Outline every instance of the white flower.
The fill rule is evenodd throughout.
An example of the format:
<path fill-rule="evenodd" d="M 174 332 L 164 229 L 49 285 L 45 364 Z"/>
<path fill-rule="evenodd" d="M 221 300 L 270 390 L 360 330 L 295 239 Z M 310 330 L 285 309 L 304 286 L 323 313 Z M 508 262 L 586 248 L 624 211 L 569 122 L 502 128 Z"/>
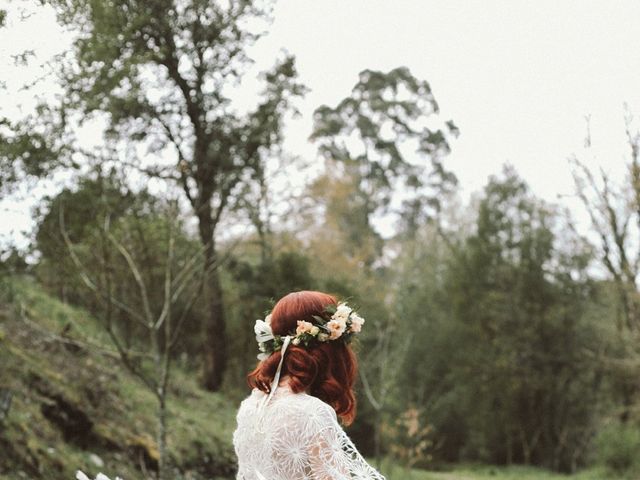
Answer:
<path fill-rule="evenodd" d="M 317 336 L 319 334 L 320 330 L 318 326 L 313 326 L 309 332 L 312 336 Z"/>
<path fill-rule="evenodd" d="M 263 342 L 274 339 L 273 333 L 269 324 L 262 320 L 256 320 L 254 330 L 256 337 L 256 341 L 260 343 Z"/>
<path fill-rule="evenodd" d="M 293 337 L 292 344 L 297 346 L 298 345 L 300 344 L 300 338 L 296 337 L 294 339 Z"/>
<path fill-rule="evenodd" d="M 271 355 L 268 353 L 263 352 L 259 354 L 258 353 L 257 358 L 258 360 L 263 361 L 269 357 Z"/>
<path fill-rule="evenodd" d="M 354 333 L 358 333 L 362 330 L 362 326 L 365 322 L 365 319 L 361 317 L 355 313 L 353 313 L 351 317 L 351 329 Z"/>
<path fill-rule="evenodd" d="M 330 332 L 329 337 L 332 341 L 338 338 L 343 334 L 346 329 L 346 320 L 335 319 L 330 321 L 326 325 Z"/>
<path fill-rule="evenodd" d="M 325 333 L 319 333 L 317 338 L 320 342 L 324 342 L 328 340 L 329 339 L 329 335 Z"/>
<path fill-rule="evenodd" d="M 342 303 L 337 306 L 336 311 L 332 316 L 331 318 L 337 320 L 341 320 L 345 322 L 349 317 L 350 313 L 351 315 L 352 310 L 349 306 L 344 303 Z"/>

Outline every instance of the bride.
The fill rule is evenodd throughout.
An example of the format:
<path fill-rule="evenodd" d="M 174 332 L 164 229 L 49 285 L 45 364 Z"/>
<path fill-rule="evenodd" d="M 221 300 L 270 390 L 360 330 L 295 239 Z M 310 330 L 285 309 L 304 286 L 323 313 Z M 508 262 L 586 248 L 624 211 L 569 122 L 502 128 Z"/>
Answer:
<path fill-rule="evenodd" d="M 357 367 L 355 355 L 349 343 L 352 337 L 359 333 L 365 320 L 344 303 L 338 303 L 333 296 L 321 292 L 303 291 L 288 294 L 277 302 L 272 312 L 265 319 L 256 321 L 255 331 L 260 351 L 259 364 L 247 377 L 253 391 L 241 404 L 237 416 L 237 428 L 232 437 L 238 460 L 237 480 L 340 480 L 353 479 L 384 480 L 383 476 L 364 460 L 338 422 L 349 425 L 355 417 L 356 403 L 353 388 Z"/>

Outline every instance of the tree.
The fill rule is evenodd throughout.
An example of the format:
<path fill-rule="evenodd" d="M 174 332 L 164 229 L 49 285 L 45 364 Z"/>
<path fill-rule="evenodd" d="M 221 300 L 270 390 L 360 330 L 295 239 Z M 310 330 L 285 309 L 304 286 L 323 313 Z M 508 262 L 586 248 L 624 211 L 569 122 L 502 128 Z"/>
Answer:
<path fill-rule="evenodd" d="M 364 236 L 377 237 L 372 221 L 374 215 L 382 215 L 394 210 L 399 213 L 406 229 L 411 230 L 439 209 L 441 195 L 456 184 L 455 176 L 444 168 L 442 159 L 449 151 L 449 138 L 459 132 L 451 120 L 438 127 L 433 117 L 438 114 L 439 108 L 428 83 L 415 78 L 405 66 L 387 72 L 365 70 L 360 73 L 359 78 L 351 93 L 334 108 L 324 105 L 314 111 L 314 127 L 311 139 L 317 142 L 320 154 L 328 161 L 329 183 L 344 183 L 349 190 L 348 207 L 344 209 L 343 229 L 352 236 L 352 243 L 357 243 Z M 382 242 L 378 241 L 376 251 L 369 258 L 367 263 L 371 264 L 380 252 Z"/>
<path fill-rule="evenodd" d="M 16 51 L 4 58 L 4 78 L 0 80 L 0 91 L 6 98 L 3 102 L 3 107 L 18 107 L 22 112 L 24 95 L 31 93 L 36 101 L 35 107 L 20 120 L 8 117 L 0 110 L 0 200 L 4 195 L 14 193 L 15 187 L 51 175 L 61 168 L 77 168 L 77 164 L 69 149 L 74 140 L 73 132 L 65 131 L 65 112 L 52 105 L 60 99 L 50 92 L 51 88 L 48 84 L 45 91 L 36 87 L 42 86 L 43 81 L 50 78 L 53 68 L 61 59 L 61 53 L 47 59 L 42 58 L 39 67 L 43 73 L 35 78 L 31 78 L 17 88 L 11 88 L 8 80 L 12 78 L 23 78 L 25 73 L 22 69 L 31 65 L 34 59 L 39 58 L 40 52 L 34 49 L 26 49 L 22 51 Z M 5 10 L 0 8 L 0 28 L 10 29 L 17 23 L 27 22 L 43 7 L 37 2 L 18 2 Z M 41 101 L 41 96 L 46 92 L 51 98 L 51 105 Z"/>
<path fill-rule="evenodd" d="M 151 163 L 142 164 L 136 155 L 120 157 L 118 161 L 147 175 L 174 182 L 179 186 L 197 218 L 199 237 L 204 248 L 208 275 L 206 282 L 209 314 L 203 334 L 203 383 L 210 391 L 220 388 L 226 364 L 226 319 L 219 273 L 211 267 L 218 263 L 217 228 L 226 211 L 235 203 L 243 185 L 252 181 L 266 155 L 281 142 L 281 125 L 286 114 L 291 111 L 293 98 L 304 93 L 304 87 L 297 82 L 294 58 L 285 55 L 263 78 L 266 86 L 256 107 L 244 114 L 232 109 L 231 90 L 242 78 L 250 61 L 246 49 L 262 35 L 254 31 L 270 14 L 271 2 L 252 1 L 226 2 L 214 0 L 193 0 L 178 2 L 171 0 L 96 2 L 89 0 L 48 0 L 62 25 L 77 31 L 72 54 L 60 67 L 60 82 L 66 94 L 52 109 L 58 113 L 40 139 L 44 152 L 35 163 L 46 171 L 51 158 L 71 159 L 84 151 L 71 141 L 58 148 L 59 142 L 51 132 L 56 127 L 66 132 L 74 130 L 68 119 L 98 117 L 106 120 L 106 141 L 127 146 L 126 152 L 145 145 L 152 156 Z M 39 120 L 31 118 L 27 128 L 14 123 L 7 137 L 13 147 L 2 152 L 9 159 L 33 159 L 33 153 L 25 157 L 16 132 L 43 132 L 33 126 Z M 32 151 L 33 140 L 27 136 L 22 145 Z M 169 164 L 159 161 L 168 158 Z"/>
<path fill-rule="evenodd" d="M 619 347 L 618 357 L 627 358 L 621 362 L 619 358 L 610 358 L 608 364 L 610 371 L 617 380 L 623 404 L 620 418 L 623 423 L 628 421 L 638 397 L 639 390 L 636 381 L 638 372 L 637 361 L 628 362 L 629 358 L 637 358 L 640 353 L 638 346 L 640 335 L 640 243 L 640 132 L 633 130 L 633 117 L 629 113 L 626 118 L 626 132 L 629 149 L 629 160 L 626 174 L 622 182 L 618 183 L 602 168 L 598 174 L 593 172 L 576 156 L 571 159 L 576 194 L 587 212 L 591 223 L 591 231 L 587 234 L 595 236 L 595 242 L 598 259 L 612 283 L 616 294 L 619 313 L 615 316 Z M 591 148 L 591 138 L 587 137 L 586 145 Z"/>
<path fill-rule="evenodd" d="M 592 255 L 587 243 L 569 229 L 561 212 L 533 196 L 526 185 L 511 168 L 500 177 L 492 177 L 479 201 L 474 230 L 457 241 L 443 241 L 435 226 L 405 262 L 406 272 L 398 283 L 405 328 L 414 332 L 398 381 L 416 386 L 407 393 L 407 401 L 425 405 L 434 428 L 436 454 L 447 461 L 480 460 L 495 463 L 519 463 L 543 465 L 554 470 L 573 471 L 585 461 L 601 408 L 606 376 L 598 353 L 609 340 L 595 319 L 588 316 L 594 291 L 587 269 Z"/>
<path fill-rule="evenodd" d="M 368 403 L 363 405 L 371 422 L 368 426 L 364 414 L 355 427 L 363 431 L 361 435 L 378 459 L 383 452 L 382 439 L 382 420 L 392 399 L 391 387 L 399 364 L 394 359 L 403 355 L 406 340 L 389 334 L 398 328 L 394 310 L 388 309 L 388 285 L 393 279 L 384 254 L 385 242 L 376 224 L 381 219 L 397 221 L 398 230 L 411 235 L 439 211 L 441 196 L 456 184 L 455 176 L 444 168 L 443 158 L 449 151 L 449 139 L 459 133 L 452 121 L 443 122 L 438 118 L 439 108 L 428 83 L 415 78 L 407 68 L 400 67 L 387 72 L 363 70 L 350 94 L 334 107 L 324 105 L 315 110 L 312 137 L 326 163 L 326 173 L 311 186 L 311 197 L 322 201 L 321 208 L 312 213 L 309 240 L 319 272 L 330 273 L 331 281 L 341 283 L 343 292 L 354 297 L 376 328 L 361 339 L 363 356 L 361 360 L 360 377 Z"/>
<path fill-rule="evenodd" d="M 64 209 L 66 234 L 75 245 L 85 245 L 88 252 L 96 252 L 96 233 L 101 227 L 100 223 L 107 213 L 113 223 L 125 216 L 139 217 L 158 208 L 158 199 L 148 194 L 145 190 L 135 193 L 127 188 L 123 176 L 113 169 L 90 177 L 80 177 L 75 186 L 65 188 L 56 195 L 44 198 L 38 206 L 38 222 L 36 228 L 34 246 L 39 254 L 36 272 L 40 281 L 59 296 L 64 301 L 81 305 L 92 311 L 96 306 L 92 299 L 87 298 L 86 289 L 78 277 L 76 265 L 69 256 L 67 245 L 60 229 L 60 215 Z M 96 259 L 85 259 L 86 263 L 93 264 Z M 140 225 L 135 229 L 140 231 Z"/>
<path fill-rule="evenodd" d="M 96 238 L 95 255 L 91 256 L 91 268 L 87 262 L 87 245 L 74 245 L 66 228 L 64 204 L 58 208 L 60 231 L 71 258 L 84 285 L 95 295 L 98 317 L 116 350 L 122 363 L 157 399 L 158 480 L 167 479 L 168 457 L 167 451 L 168 423 L 168 411 L 167 406 L 175 348 L 184 332 L 184 325 L 200 293 L 204 276 L 203 248 L 186 257 L 183 250 L 178 248 L 181 226 L 178 217 L 177 202 L 172 201 L 162 210 L 146 215 L 144 228 L 138 229 L 131 222 L 140 222 L 140 218 L 121 216 L 112 219 L 107 204 L 103 209 L 98 227 L 92 228 Z M 165 249 L 160 272 L 148 265 L 148 249 L 160 243 Z M 132 295 L 122 284 L 134 290 Z"/>
<path fill-rule="evenodd" d="M 593 172 L 575 156 L 571 159 L 574 167 L 573 174 L 577 195 L 588 213 L 592 228 L 596 236 L 599 256 L 601 262 L 613 280 L 617 290 L 623 310 L 622 322 L 617 325 L 619 329 L 640 333 L 640 295 L 638 295 L 638 277 L 640 273 L 640 250 L 637 245 L 640 228 L 640 132 L 632 132 L 632 119 L 629 115 L 627 119 L 627 135 L 630 157 L 626 178 L 623 185 L 616 185 L 610 175 L 601 169 L 599 176 Z M 590 138 L 586 142 L 590 146 Z"/>

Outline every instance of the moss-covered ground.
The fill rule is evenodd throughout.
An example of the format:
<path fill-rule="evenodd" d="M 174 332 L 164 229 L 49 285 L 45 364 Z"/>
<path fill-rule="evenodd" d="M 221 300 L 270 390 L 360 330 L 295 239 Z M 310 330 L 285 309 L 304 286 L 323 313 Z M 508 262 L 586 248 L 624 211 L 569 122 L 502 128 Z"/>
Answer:
<path fill-rule="evenodd" d="M 156 398 L 137 379 L 122 368 L 106 334 L 98 322 L 83 310 L 65 304 L 48 295 L 30 279 L 22 278 L 5 285 L 4 301 L 0 308 L 0 393 L 11 395 L 11 405 L 0 427 L 0 474 L 5 478 L 26 478 L 73 479 L 77 468 L 94 473 L 99 471 L 129 479 L 146 477 L 152 472 L 157 460 L 156 433 Z M 235 460 L 231 446 L 231 435 L 234 427 L 236 402 L 220 394 L 207 393 L 198 387 L 196 379 L 175 368 L 169 404 L 170 424 L 169 450 L 176 477 L 201 478 L 232 478 Z"/>

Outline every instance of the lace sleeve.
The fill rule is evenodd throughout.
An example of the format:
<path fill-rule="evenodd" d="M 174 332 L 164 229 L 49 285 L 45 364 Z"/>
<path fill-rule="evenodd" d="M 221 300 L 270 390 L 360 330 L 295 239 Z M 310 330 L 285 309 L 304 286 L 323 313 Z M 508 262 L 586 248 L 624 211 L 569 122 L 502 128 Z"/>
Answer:
<path fill-rule="evenodd" d="M 386 480 L 383 476 L 367 463 L 358 451 L 355 446 L 337 421 L 335 413 L 331 407 L 327 407 L 319 412 L 317 420 L 318 429 L 310 438 L 308 448 L 310 468 L 314 480 Z"/>

